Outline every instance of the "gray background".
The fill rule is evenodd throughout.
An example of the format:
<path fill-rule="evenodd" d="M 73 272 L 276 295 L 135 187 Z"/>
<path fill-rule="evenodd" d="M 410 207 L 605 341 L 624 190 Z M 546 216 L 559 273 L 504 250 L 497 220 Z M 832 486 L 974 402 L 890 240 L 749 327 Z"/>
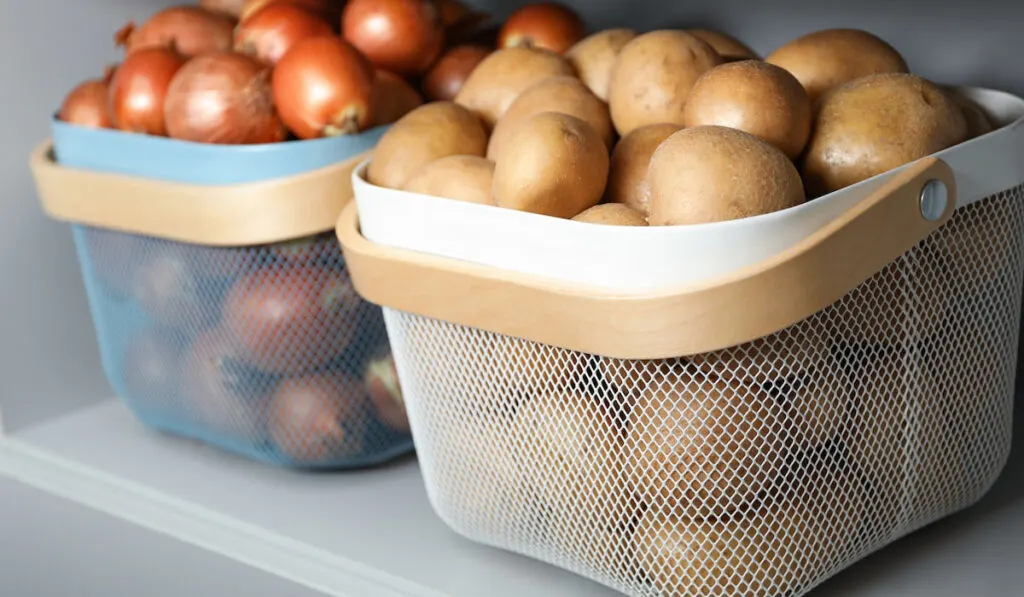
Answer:
<path fill-rule="evenodd" d="M 73 83 L 100 74 L 104 65 L 118 59 L 110 36 L 128 18 L 141 19 L 167 3 L 159 0 L 35 0 L 0 2 L 0 74 L 0 99 L 10 117 L 0 138 L 0 174 L 4 187 L 0 210 L 0 410 L 10 431 L 111 394 L 103 378 L 69 232 L 65 225 L 48 221 L 38 208 L 26 162 L 30 149 L 48 135 L 48 118 Z M 863 27 L 881 35 L 902 51 L 914 71 L 939 81 L 989 86 L 1024 94 L 1024 35 L 1024 2 L 985 0 L 893 3 L 884 0 L 764 1 L 659 2 L 651 0 L 583 1 L 568 2 L 585 13 L 592 28 L 627 25 L 642 29 L 670 26 L 717 26 L 732 32 L 763 53 L 806 31 L 833 26 Z M 306 597 L 306 593 L 273 578 L 219 558 L 205 557 L 194 549 L 0 479 L 0 596 L 157 594 L 162 595 L 234 594 Z M 1009 521 L 1024 529 L 1024 460 L 1018 447 L 1002 483 L 982 506 L 919 534 L 875 556 L 819 593 L 825 595 L 861 595 L 857 584 L 878 583 L 890 595 L 1001 594 L 1024 583 L 1019 564 L 1024 542 Z M 156 563 L 159 558 L 175 562 L 169 578 L 147 579 L 132 575 L 131 556 Z M 517 2 L 474 2 L 503 14 Z M 886 567 L 886 562 L 902 554 L 900 567 Z"/>

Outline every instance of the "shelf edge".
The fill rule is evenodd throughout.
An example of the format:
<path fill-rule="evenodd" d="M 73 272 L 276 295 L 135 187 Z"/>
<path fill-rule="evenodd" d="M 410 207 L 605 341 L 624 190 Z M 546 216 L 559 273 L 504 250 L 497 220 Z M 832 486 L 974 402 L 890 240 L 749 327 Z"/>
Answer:
<path fill-rule="evenodd" d="M 189 501 L 176 499 L 126 479 L 55 456 L 10 436 L 0 435 L 0 473 L 39 489 L 256 568 L 332 597 L 450 597 L 444 593 L 388 575 L 378 570 L 257 526 L 232 518 Z"/>

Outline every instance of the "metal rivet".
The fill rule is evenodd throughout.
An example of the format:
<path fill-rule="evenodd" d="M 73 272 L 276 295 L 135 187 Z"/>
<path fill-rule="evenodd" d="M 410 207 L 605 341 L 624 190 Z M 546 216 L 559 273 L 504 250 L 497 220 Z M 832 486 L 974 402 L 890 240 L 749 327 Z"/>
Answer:
<path fill-rule="evenodd" d="M 920 211 L 925 220 L 930 221 L 935 221 L 941 218 L 946 209 L 948 200 L 948 190 L 945 184 L 941 180 L 931 179 L 924 186 L 920 195 Z"/>

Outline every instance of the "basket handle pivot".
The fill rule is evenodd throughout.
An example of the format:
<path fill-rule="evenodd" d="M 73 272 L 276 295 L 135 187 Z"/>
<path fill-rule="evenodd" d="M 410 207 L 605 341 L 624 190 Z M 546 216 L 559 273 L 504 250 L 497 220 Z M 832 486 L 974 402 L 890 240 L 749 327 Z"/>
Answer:
<path fill-rule="evenodd" d="M 46 141 L 35 148 L 30 157 L 30 165 L 43 211 L 58 220 L 185 242 L 215 246 L 245 246 L 284 241 L 332 230 L 344 205 L 352 199 L 351 172 L 369 153 L 364 153 L 342 162 L 291 177 L 248 183 L 224 185 L 195 185 L 69 168 L 56 164 L 51 141 Z"/>
<path fill-rule="evenodd" d="M 667 358 L 707 352 L 737 345 L 777 332 L 831 305 L 912 248 L 949 219 L 956 206 L 955 177 L 947 164 L 937 158 L 925 158 L 908 165 L 866 198 L 798 244 L 756 264 L 698 284 L 640 295 L 623 295 L 371 243 L 361 235 L 354 201 L 340 214 L 337 231 L 356 289 L 368 301 L 393 309 L 584 352 L 623 359 Z"/>

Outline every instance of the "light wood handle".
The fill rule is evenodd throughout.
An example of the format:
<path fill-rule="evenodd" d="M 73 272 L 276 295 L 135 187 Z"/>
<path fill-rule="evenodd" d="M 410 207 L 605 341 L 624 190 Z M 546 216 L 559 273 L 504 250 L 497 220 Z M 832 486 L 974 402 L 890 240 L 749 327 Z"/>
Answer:
<path fill-rule="evenodd" d="M 54 161 L 51 141 L 46 141 L 33 151 L 30 162 L 40 201 L 45 212 L 55 219 L 184 242 L 217 246 L 246 246 L 283 241 L 328 231 L 335 226 L 338 215 L 353 196 L 351 173 L 369 154 L 364 153 L 342 162 L 294 176 L 250 183 L 223 185 L 195 185 L 62 167 Z"/>
<path fill-rule="evenodd" d="M 704 283 L 642 295 L 613 294 L 489 267 L 375 244 L 366 240 L 359 231 L 355 202 L 341 212 L 337 232 L 357 292 L 372 303 L 398 310 L 587 353 L 626 359 L 650 359 L 692 355 L 737 345 L 777 332 L 829 306 L 917 244 L 951 217 L 956 205 L 954 174 L 945 163 L 931 157 L 911 164 L 868 197 L 800 243 L 761 262 Z M 943 182 L 949 195 L 941 215 L 930 221 L 922 215 L 920 197 L 925 184 L 932 179 Z"/>

